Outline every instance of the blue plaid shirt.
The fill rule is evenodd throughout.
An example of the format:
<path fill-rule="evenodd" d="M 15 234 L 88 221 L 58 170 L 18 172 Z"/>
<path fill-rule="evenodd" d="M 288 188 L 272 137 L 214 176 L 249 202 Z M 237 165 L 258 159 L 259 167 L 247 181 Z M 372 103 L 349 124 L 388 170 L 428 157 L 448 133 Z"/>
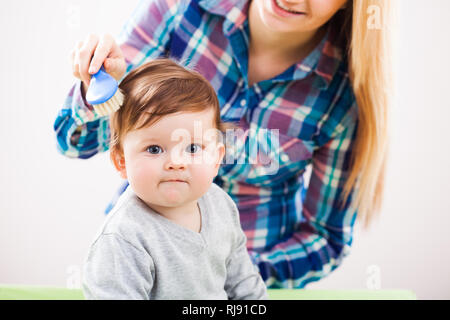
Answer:
<path fill-rule="evenodd" d="M 344 206 L 340 208 L 343 188 L 350 171 L 350 156 L 355 144 L 358 116 L 358 111 L 348 72 L 347 58 L 343 49 L 337 45 L 337 31 L 330 22 L 325 37 L 309 55 L 273 78 L 249 85 L 247 76 L 248 66 L 249 30 L 248 16 L 249 0 L 148 0 L 141 2 L 125 25 L 118 40 L 128 65 L 127 72 L 149 60 L 167 56 L 194 67 L 209 80 L 217 92 L 223 120 L 238 122 L 240 129 L 231 151 L 236 161 L 222 165 L 214 182 L 224 189 L 236 203 L 240 212 L 241 225 L 247 237 L 247 248 L 268 287 L 301 288 L 310 282 L 323 278 L 336 268 L 350 251 L 356 210 L 352 209 L 353 190 Z M 108 117 L 100 117 L 84 99 L 77 81 L 70 91 L 54 123 L 58 150 L 67 157 L 87 158 L 109 149 L 110 135 Z M 277 130 L 276 145 L 271 145 L 277 152 L 268 156 L 277 164 L 275 171 L 260 161 L 249 161 L 249 149 L 254 141 L 262 147 L 268 142 L 257 134 L 262 129 Z M 107 210 L 114 205 L 115 200 L 126 187 L 125 182 Z M 311 168 L 309 180 L 305 174 L 308 164 Z"/>

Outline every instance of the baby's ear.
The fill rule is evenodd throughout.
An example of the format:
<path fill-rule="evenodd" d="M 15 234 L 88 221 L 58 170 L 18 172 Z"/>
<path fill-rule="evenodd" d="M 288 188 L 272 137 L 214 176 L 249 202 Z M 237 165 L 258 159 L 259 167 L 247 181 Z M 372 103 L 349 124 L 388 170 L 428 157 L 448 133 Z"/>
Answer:
<path fill-rule="evenodd" d="M 225 155 L 225 146 L 221 141 L 219 144 L 218 142 L 217 148 L 218 160 L 216 164 L 216 169 L 219 170 L 219 168 Z"/>
<path fill-rule="evenodd" d="M 123 179 L 127 179 L 127 174 L 126 170 L 125 159 L 123 153 L 121 153 L 115 150 L 111 150 L 110 154 L 110 158 L 114 166 L 119 173 L 120 175 Z"/>

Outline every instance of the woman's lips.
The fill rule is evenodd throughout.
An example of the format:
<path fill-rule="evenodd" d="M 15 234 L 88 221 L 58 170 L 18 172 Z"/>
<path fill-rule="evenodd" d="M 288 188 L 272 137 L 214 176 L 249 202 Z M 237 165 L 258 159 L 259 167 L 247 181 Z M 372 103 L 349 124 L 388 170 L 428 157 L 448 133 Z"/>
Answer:
<path fill-rule="evenodd" d="M 296 12 L 296 13 L 288 11 L 282 8 L 277 4 L 276 0 L 271 0 L 271 2 L 272 10 L 278 15 L 283 17 L 287 17 L 300 16 L 304 14 L 303 12 Z"/>

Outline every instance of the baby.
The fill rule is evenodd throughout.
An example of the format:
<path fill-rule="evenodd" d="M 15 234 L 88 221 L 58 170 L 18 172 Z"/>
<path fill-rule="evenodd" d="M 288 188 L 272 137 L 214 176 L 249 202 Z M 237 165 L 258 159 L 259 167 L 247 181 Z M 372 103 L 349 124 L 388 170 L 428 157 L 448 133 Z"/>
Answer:
<path fill-rule="evenodd" d="M 129 185 L 109 215 L 90 248 L 85 262 L 83 276 L 83 290 L 86 299 L 267 299 L 267 290 L 256 268 L 252 263 L 246 248 L 246 238 L 241 228 L 237 208 L 230 196 L 213 182 L 225 154 L 222 136 L 228 126 L 221 122 L 219 105 L 214 89 L 199 73 L 187 69 L 168 59 L 159 59 L 145 64 L 129 73 L 119 85 L 126 98 L 120 109 L 110 116 L 111 137 L 110 154 L 112 162 L 122 178 L 128 179 Z"/>

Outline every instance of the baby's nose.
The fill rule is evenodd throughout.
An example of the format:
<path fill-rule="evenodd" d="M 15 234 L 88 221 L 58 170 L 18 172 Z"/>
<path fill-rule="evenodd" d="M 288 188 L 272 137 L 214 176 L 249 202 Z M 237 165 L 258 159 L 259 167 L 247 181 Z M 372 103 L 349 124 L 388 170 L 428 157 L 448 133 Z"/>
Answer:
<path fill-rule="evenodd" d="M 184 163 L 180 163 L 170 162 L 166 165 L 166 169 L 169 170 L 183 170 L 187 167 L 186 166 Z"/>
<path fill-rule="evenodd" d="M 187 156 L 185 155 L 181 152 L 173 151 L 171 155 L 168 158 L 168 159 L 165 164 L 166 170 L 179 170 L 186 169 L 188 162 Z"/>

